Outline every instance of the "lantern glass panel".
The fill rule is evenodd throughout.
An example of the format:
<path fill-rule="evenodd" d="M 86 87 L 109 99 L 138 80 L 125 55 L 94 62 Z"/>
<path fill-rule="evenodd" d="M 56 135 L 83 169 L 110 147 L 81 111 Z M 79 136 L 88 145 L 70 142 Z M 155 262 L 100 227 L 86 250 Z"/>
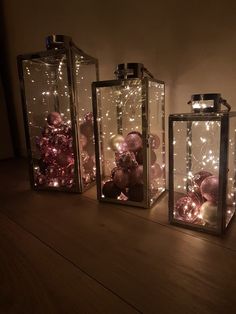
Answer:
<path fill-rule="evenodd" d="M 74 192 L 82 192 L 94 184 L 96 172 L 95 161 L 94 126 L 93 120 L 91 83 L 98 78 L 98 61 L 91 57 L 75 46 L 71 38 L 63 35 L 52 35 L 47 37 L 46 43 L 47 51 L 18 56 L 18 66 L 25 124 L 26 141 L 30 166 L 30 172 L 31 186 L 36 189 L 47 189 L 62 190 Z"/>
<path fill-rule="evenodd" d="M 82 171 L 82 184 L 84 188 L 88 186 L 91 182 L 91 177 L 95 180 L 95 173 L 96 169 L 95 162 L 95 146 L 93 126 L 92 101 L 92 95 L 91 84 L 96 78 L 96 65 L 84 56 L 79 55 L 75 53 L 74 58 L 75 68 L 74 66 L 75 72 L 74 70 L 75 83 L 76 111 L 77 123 L 79 127 L 79 146 L 80 154 L 79 158 Z"/>
<path fill-rule="evenodd" d="M 219 180 L 220 146 L 221 122 L 212 120 L 206 121 L 186 120 L 188 121 L 173 121 L 173 172 L 174 202 L 174 219 L 186 223 L 200 225 L 205 225 L 212 230 L 217 227 L 218 215 L 219 215 L 217 206 L 219 194 L 219 189 L 217 184 Z M 203 203 L 203 196 L 205 203 L 204 207 L 198 206 Z M 213 184 L 213 190 L 210 189 Z M 201 218 L 205 218 L 204 222 Z"/>
<path fill-rule="evenodd" d="M 227 196 L 226 205 L 227 203 L 226 210 L 226 218 L 225 222 L 227 228 L 227 226 L 235 212 L 236 202 L 236 127 L 235 129 L 236 122 L 236 118 L 235 116 L 231 117 L 231 118 L 229 130 L 229 141 L 228 164 L 227 185 Z"/>
<path fill-rule="evenodd" d="M 149 183 L 150 205 L 152 205 L 158 197 L 165 189 L 165 156 L 164 133 L 165 114 L 164 107 L 164 84 L 156 82 L 149 81 L 148 87 L 149 127 Z"/>
<path fill-rule="evenodd" d="M 101 185 L 101 197 L 104 198 L 103 187 L 106 182 L 111 180 L 112 173 L 119 167 L 119 162 L 117 158 L 124 152 L 124 160 L 126 157 L 126 147 L 123 139 L 131 132 L 138 132 L 142 134 L 142 81 L 138 79 L 136 80 L 126 80 L 123 84 L 101 87 L 96 89 L 98 99 L 97 100 L 98 104 L 102 104 L 99 108 L 97 117 L 99 132 L 99 137 L 100 167 L 102 184 Z M 126 201 L 125 191 L 127 183 L 121 180 L 118 184 L 116 199 L 122 198 Z M 127 168 L 121 175 L 127 178 L 129 171 Z M 133 157 L 133 163 L 136 163 L 134 154 L 132 153 L 126 158 Z M 141 177 L 139 181 L 143 181 Z"/>
<path fill-rule="evenodd" d="M 97 145 L 96 150 L 98 170 L 97 174 L 98 192 L 98 200 L 107 201 L 148 208 L 156 201 L 158 197 L 165 189 L 165 167 L 164 144 L 164 82 L 159 82 L 146 77 L 142 78 L 131 78 L 93 83 L 93 94 L 96 122 L 95 132 Z"/>
<path fill-rule="evenodd" d="M 64 182 L 59 182 L 58 178 L 60 174 L 55 172 L 60 171 L 59 167 L 52 166 L 51 159 L 59 160 L 59 164 L 66 163 L 67 156 L 60 152 L 53 141 L 65 140 L 59 133 L 63 133 L 62 127 L 58 126 L 58 135 L 52 136 L 50 143 L 47 137 L 42 136 L 42 134 L 50 133 L 51 129 L 46 127 L 48 114 L 52 112 L 59 112 L 63 121 L 63 127 L 71 128 L 71 122 L 70 99 L 71 91 L 68 82 L 67 62 L 65 54 L 60 54 L 56 56 L 49 56 L 28 60 L 23 60 L 22 64 L 23 68 L 23 74 L 25 90 L 26 111 L 28 123 L 29 137 L 34 173 L 33 171 L 35 186 L 39 185 L 43 185 L 51 187 L 59 187 Z M 74 183 L 74 171 L 73 166 L 69 168 L 71 172 L 70 176 L 71 184 L 68 184 L 72 187 Z M 46 155 L 43 162 L 42 155 Z M 45 174 L 49 179 L 45 181 Z"/>

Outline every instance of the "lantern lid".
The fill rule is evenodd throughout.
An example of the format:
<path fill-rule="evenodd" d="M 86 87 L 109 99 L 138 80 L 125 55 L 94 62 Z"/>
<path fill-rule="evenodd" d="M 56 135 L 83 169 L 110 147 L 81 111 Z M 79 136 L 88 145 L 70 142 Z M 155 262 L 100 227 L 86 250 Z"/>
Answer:
<path fill-rule="evenodd" d="M 230 106 L 225 99 L 222 98 L 220 93 L 208 93 L 204 94 L 194 94 L 191 96 L 191 100 L 187 103 L 192 105 L 192 110 L 194 113 L 207 112 L 220 112 L 221 110 L 221 105 L 222 105 L 226 106 L 228 111 L 230 111 L 231 107 Z"/>
<path fill-rule="evenodd" d="M 72 41 L 72 38 L 69 36 L 64 35 L 60 35 L 56 34 L 55 36 L 54 34 L 46 37 L 46 47 L 48 50 L 51 49 L 55 49 L 64 48 L 64 47 L 69 45 Z"/>
<path fill-rule="evenodd" d="M 118 64 L 117 67 L 116 71 L 114 72 L 118 80 L 119 79 L 138 78 L 142 78 L 145 76 L 145 72 L 149 77 L 153 78 L 153 75 L 146 69 L 142 63 L 121 63 L 123 64 Z"/>

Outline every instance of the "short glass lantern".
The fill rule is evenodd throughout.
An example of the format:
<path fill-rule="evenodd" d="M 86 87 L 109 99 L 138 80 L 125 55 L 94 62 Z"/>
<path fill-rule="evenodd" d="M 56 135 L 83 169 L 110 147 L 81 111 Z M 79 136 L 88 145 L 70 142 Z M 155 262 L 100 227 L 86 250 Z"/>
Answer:
<path fill-rule="evenodd" d="M 236 112 L 230 112 L 230 107 L 226 100 L 222 99 L 221 94 L 199 94 L 192 95 L 190 103 L 192 107 L 192 113 L 176 114 L 169 115 L 169 217 L 170 223 L 211 233 L 220 234 L 224 232 L 235 213 L 236 195 Z M 222 110 L 221 104 L 226 106 L 227 110 Z"/>
<path fill-rule="evenodd" d="M 96 174 L 94 132 L 92 106 L 92 98 L 91 83 L 98 78 L 98 63 L 96 59 L 91 57 L 75 46 L 71 38 L 63 35 L 54 35 L 46 37 L 46 51 L 18 56 L 18 67 L 21 89 L 25 127 L 26 141 L 30 167 L 30 179 L 32 188 L 36 189 L 61 190 L 81 193 L 95 183 Z"/>
<path fill-rule="evenodd" d="M 97 180 L 97 193 L 99 201 L 105 201 L 148 208 L 153 205 L 158 198 L 165 190 L 165 147 L 164 130 L 165 114 L 164 110 L 165 94 L 165 87 L 164 82 L 154 79 L 150 72 L 141 64 L 137 63 L 130 63 L 126 64 L 119 64 L 116 72 L 117 80 L 93 82 L 93 98 L 95 129 Z"/>

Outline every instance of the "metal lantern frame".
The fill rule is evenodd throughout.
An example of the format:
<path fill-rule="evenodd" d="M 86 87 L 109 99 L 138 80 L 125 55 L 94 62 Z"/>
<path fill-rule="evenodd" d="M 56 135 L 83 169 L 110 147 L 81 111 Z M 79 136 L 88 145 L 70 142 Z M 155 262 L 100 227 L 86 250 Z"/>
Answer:
<path fill-rule="evenodd" d="M 92 182 L 87 186 L 85 187 L 82 180 L 81 168 L 82 162 L 80 153 L 81 147 L 79 140 L 80 131 L 78 126 L 77 115 L 77 107 L 78 105 L 76 96 L 77 94 L 75 80 L 75 54 L 82 56 L 84 64 L 91 64 L 95 65 L 95 74 L 98 81 L 99 79 L 98 64 L 98 60 L 85 53 L 74 44 L 70 37 L 59 35 L 53 35 L 46 38 L 50 41 L 47 47 L 47 49 L 50 43 L 53 47 L 47 50 L 34 53 L 25 54 L 17 56 L 17 62 L 20 85 L 23 113 L 27 152 L 29 163 L 29 172 L 31 188 L 35 190 L 50 190 L 70 192 L 78 193 L 82 193 L 92 186 L 96 184 L 96 182 Z M 55 57 L 65 55 L 66 57 L 66 68 L 68 83 L 68 90 L 70 105 L 70 109 L 73 145 L 74 159 L 74 168 L 75 172 L 74 176 L 75 182 L 74 187 L 70 188 L 60 187 L 56 187 L 36 186 L 34 182 L 33 159 L 31 147 L 28 116 L 27 113 L 27 104 L 26 100 L 23 67 L 22 65 L 23 61 L 29 61 L 46 57 Z"/>
<path fill-rule="evenodd" d="M 115 203 L 125 205 L 145 208 L 149 208 L 154 205 L 161 196 L 166 190 L 162 191 L 153 204 L 150 203 L 150 199 L 148 195 L 149 185 L 149 170 L 150 166 L 149 161 L 150 161 L 149 150 L 150 141 L 149 134 L 149 96 L 148 92 L 149 82 L 152 82 L 164 85 L 164 94 L 165 92 L 165 84 L 163 81 L 148 77 L 139 78 L 134 75 L 130 75 L 127 79 L 126 78 L 114 80 L 101 81 L 97 82 L 93 82 L 92 86 L 93 104 L 94 121 L 95 141 L 96 157 L 97 195 L 97 199 L 102 202 Z M 97 89 L 105 87 L 122 87 L 126 81 L 138 81 L 136 80 L 140 80 L 142 88 L 141 94 L 142 96 L 142 107 L 141 111 L 142 119 L 142 136 L 143 146 L 142 150 L 143 156 L 143 167 L 144 197 L 142 202 L 138 202 L 127 200 L 119 200 L 111 198 L 103 198 L 101 193 L 102 189 L 102 178 L 101 174 L 102 164 L 100 157 L 101 156 L 100 137 L 101 133 L 98 121 L 100 104 L 97 98 Z M 162 121 L 162 145 L 161 147 L 163 159 L 163 163 L 165 164 L 165 100 L 162 105 L 162 110 L 163 114 Z M 163 170 L 163 177 L 166 183 L 165 167 Z"/>
<path fill-rule="evenodd" d="M 230 118 L 236 117 L 236 112 L 219 112 L 215 113 L 193 113 L 173 114 L 169 115 L 169 222 L 172 224 L 187 228 L 215 234 L 223 234 L 230 224 L 235 213 L 232 216 L 227 226 L 226 225 L 226 214 L 227 180 L 227 173 L 229 150 L 229 128 Z M 219 195 L 217 209 L 217 226 L 215 229 L 204 226 L 178 220 L 174 218 L 174 146 L 173 142 L 174 138 L 173 126 L 175 121 L 180 121 L 189 122 L 190 126 L 192 122 L 203 121 L 217 121 L 221 122 L 220 137 L 220 144 L 219 177 Z M 185 150 L 189 153 L 188 154 L 192 152 L 188 145 Z"/>

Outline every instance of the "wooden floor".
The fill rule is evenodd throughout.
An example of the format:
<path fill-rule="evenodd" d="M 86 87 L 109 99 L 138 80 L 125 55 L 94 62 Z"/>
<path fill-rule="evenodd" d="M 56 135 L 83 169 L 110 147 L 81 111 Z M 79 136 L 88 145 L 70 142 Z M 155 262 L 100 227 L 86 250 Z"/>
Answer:
<path fill-rule="evenodd" d="M 27 167 L 25 160 L 0 161 L 0 313 L 40 313 L 45 314 L 50 313 L 101 313 L 105 314 L 116 313 L 179 313 L 184 314 L 199 313 L 236 313 L 236 225 L 235 218 L 225 237 L 217 237 L 170 226 L 167 219 L 167 195 L 152 209 L 148 210 L 96 202 L 95 188 L 82 195 L 60 193 L 34 192 L 29 189 Z"/>

